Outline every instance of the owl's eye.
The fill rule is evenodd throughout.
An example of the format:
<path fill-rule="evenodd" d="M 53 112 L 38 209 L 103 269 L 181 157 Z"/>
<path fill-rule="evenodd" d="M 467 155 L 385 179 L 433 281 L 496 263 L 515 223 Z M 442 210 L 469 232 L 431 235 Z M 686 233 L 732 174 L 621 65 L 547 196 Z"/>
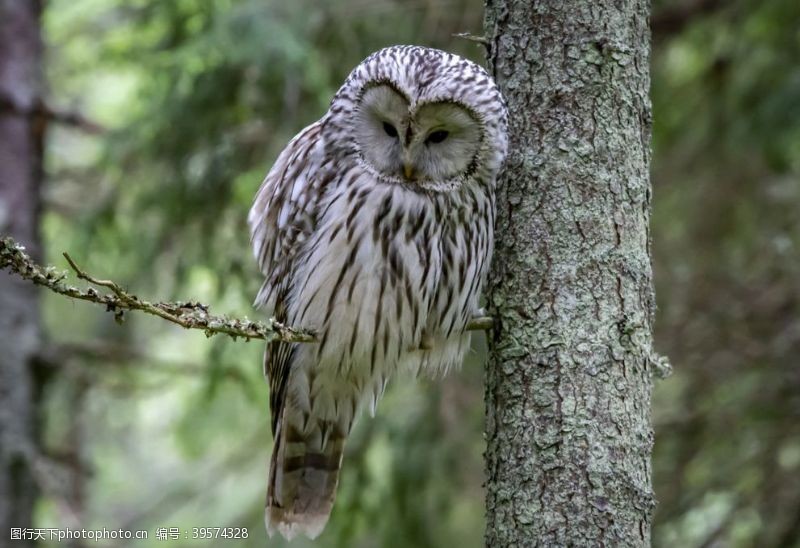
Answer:
<path fill-rule="evenodd" d="M 429 143 L 440 143 L 444 141 L 449 136 L 449 132 L 445 130 L 438 130 L 431 133 L 428 137 L 426 141 Z"/>
<path fill-rule="evenodd" d="M 391 137 L 395 138 L 398 137 L 398 133 L 395 127 L 391 124 L 387 122 L 383 122 L 383 128 L 386 134 Z"/>

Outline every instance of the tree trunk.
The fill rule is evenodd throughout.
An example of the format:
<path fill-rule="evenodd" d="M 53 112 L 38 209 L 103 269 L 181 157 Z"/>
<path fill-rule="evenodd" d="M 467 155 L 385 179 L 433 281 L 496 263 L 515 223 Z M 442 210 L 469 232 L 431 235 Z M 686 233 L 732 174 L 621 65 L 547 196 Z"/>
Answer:
<path fill-rule="evenodd" d="M 651 513 L 654 504 L 649 473 L 653 435 L 650 423 L 651 371 L 654 367 L 651 347 L 654 300 L 649 252 L 650 183 L 649 2 L 642 0 L 601 1 L 487 0 L 485 27 L 490 49 L 489 64 L 510 106 L 510 158 L 499 186 L 495 260 L 488 285 L 489 311 L 499 322 L 491 344 L 486 383 L 487 424 L 487 546 L 649 546 Z"/>
<path fill-rule="evenodd" d="M 34 257 L 39 254 L 38 222 L 41 169 L 42 120 L 36 115 L 40 88 L 41 39 L 39 32 L 40 3 L 35 0 L 0 0 L 0 234 L 9 235 L 26 244 Z M 0 272 L 0 540 L 0 545 L 10 540 L 10 528 L 31 527 L 32 511 L 37 492 L 30 465 L 36 446 L 36 426 L 35 386 L 31 365 L 40 344 L 40 323 L 37 292 L 33 285 Z M 13 541 L 13 546 L 25 546 L 27 541 Z"/>

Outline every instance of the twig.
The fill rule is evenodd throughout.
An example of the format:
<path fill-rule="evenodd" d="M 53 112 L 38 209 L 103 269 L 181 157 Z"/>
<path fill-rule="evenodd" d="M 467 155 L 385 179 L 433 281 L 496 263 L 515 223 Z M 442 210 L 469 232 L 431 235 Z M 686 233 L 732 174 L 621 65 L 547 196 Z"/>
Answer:
<path fill-rule="evenodd" d="M 105 128 L 99 124 L 89 119 L 79 112 L 75 111 L 60 109 L 54 107 L 46 103 L 40 98 L 36 98 L 28 105 L 21 104 L 6 94 L 0 94 L 0 111 L 12 112 L 22 116 L 33 116 L 41 118 L 47 121 L 52 121 L 67 126 L 76 128 L 91 134 L 99 134 L 105 132 Z"/>
<path fill-rule="evenodd" d="M 65 283 L 67 273 L 50 266 L 43 267 L 35 263 L 12 238 L 0 239 L 0 269 L 7 269 L 24 279 L 63 295 L 73 298 L 104 305 L 108 311 L 114 313 L 116 320 L 122 322 L 124 311 L 137 310 L 157 316 L 188 329 L 200 329 L 207 335 L 224 334 L 233 338 L 260 339 L 269 341 L 280 340 L 287 342 L 315 342 L 313 334 L 306 330 L 290 328 L 272 319 L 266 323 L 244 319 L 229 318 L 210 314 L 208 306 L 197 302 L 161 302 L 151 303 L 129 293 L 112 281 L 95 279 L 86 273 L 65 253 L 66 258 L 78 277 L 96 286 L 109 289 L 110 293 L 101 293 L 92 287 L 83 290 Z"/>
<path fill-rule="evenodd" d="M 478 43 L 488 48 L 491 42 L 484 36 L 479 36 L 475 35 L 465 32 L 461 33 L 456 33 L 451 36 Z"/>
<path fill-rule="evenodd" d="M 107 289 L 108 292 L 100 293 L 93 286 L 83 290 L 65 283 L 68 274 L 51 266 L 43 267 L 34 262 L 24 251 L 23 247 L 10 238 L 2 238 L 0 242 L 0 270 L 7 269 L 23 279 L 47 288 L 56 293 L 73 298 L 104 305 L 107 311 L 112 312 L 119 323 L 123 321 L 125 311 L 137 310 L 159 317 L 185 328 L 202 330 L 208 336 L 222 334 L 237 338 L 304 343 L 317 342 L 314 333 L 306 329 L 287 326 L 273 319 L 263 322 L 212 315 L 209 306 L 195 301 L 161 302 L 152 303 L 141 299 L 125 290 L 114 281 L 95 278 L 84 271 L 67 253 L 62 254 L 78 277 L 96 287 Z M 481 316 L 472 319 L 466 326 L 466 330 L 486 330 L 492 327 L 492 318 Z"/>
<path fill-rule="evenodd" d="M 471 320 L 467 323 L 466 330 L 469 331 L 487 331 L 492 329 L 494 325 L 494 321 L 492 317 L 488 316 L 478 316 L 470 319 Z"/>
<path fill-rule="evenodd" d="M 88 118 L 79 112 L 55 108 L 42 102 L 34 112 L 49 119 L 59 124 L 76 128 L 90 134 L 100 134 L 105 132 L 106 128 L 98 123 Z"/>

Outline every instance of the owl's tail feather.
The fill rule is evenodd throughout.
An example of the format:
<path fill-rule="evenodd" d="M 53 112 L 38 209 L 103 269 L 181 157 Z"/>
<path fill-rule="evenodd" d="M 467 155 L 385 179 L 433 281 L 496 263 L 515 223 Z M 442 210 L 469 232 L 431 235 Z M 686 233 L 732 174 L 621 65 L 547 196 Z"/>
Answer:
<path fill-rule="evenodd" d="M 298 427 L 288 420 L 288 413 L 283 413 L 277 429 L 270 467 L 265 516 L 267 531 L 271 537 L 276 530 L 289 541 L 300 533 L 314 540 L 322 531 L 328 520 L 334 501 L 346 434 L 334 423 L 319 420 L 312 429 Z"/>

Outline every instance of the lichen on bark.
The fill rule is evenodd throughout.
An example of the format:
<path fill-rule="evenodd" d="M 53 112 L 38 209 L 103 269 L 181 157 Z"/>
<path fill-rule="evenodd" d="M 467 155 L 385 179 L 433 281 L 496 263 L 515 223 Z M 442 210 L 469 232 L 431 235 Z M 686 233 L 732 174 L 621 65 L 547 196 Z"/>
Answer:
<path fill-rule="evenodd" d="M 489 65 L 508 101 L 511 115 L 509 159 L 499 186 L 495 258 L 488 286 L 489 312 L 496 320 L 486 377 L 487 546 L 649 546 L 651 514 L 654 502 L 649 474 L 653 436 L 650 420 L 650 399 L 655 359 L 651 348 L 654 299 L 649 248 L 650 184 L 649 1 L 633 0 L 609 2 L 491 0 L 487 3 L 485 27 L 489 45 Z"/>

